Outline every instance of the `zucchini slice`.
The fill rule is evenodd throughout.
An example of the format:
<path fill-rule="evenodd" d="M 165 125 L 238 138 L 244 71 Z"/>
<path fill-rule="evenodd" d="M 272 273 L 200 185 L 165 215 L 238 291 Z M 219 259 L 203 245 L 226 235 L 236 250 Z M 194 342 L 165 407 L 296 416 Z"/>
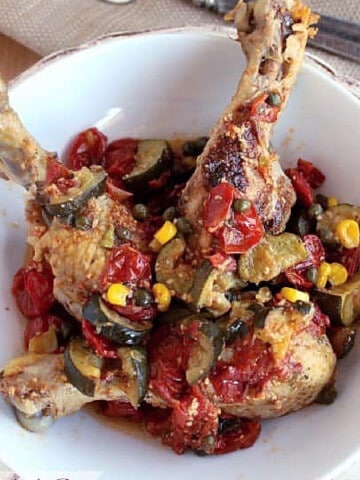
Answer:
<path fill-rule="evenodd" d="M 315 290 L 313 294 L 316 301 L 323 312 L 328 315 L 333 322 L 347 326 L 353 323 L 360 313 L 360 273 L 357 273 L 349 280 L 345 284 L 327 289 L 323 289 Z"/>
<path fill-rule="evenodd" d="M 107 338 L 121 344 L 130 346 L 140 344 L 151 328 L 151 322 L 136 323 L 130 321 L 125 317 L 108 307 L 99 295 L 93 295 L 87 303 L 83 307 L 83 317 L 96 327 L 97 332 Z"/>
<path fill-rule="evenodd" d="M 198 321 L 197 338 L 196 344 L 192 348 L 190 352 L 186 374 L 186 379 L 189 385 L 195 385 L 207 375 L 218 359 L 222 351 L 224 344 L 224 338 L 222 333 L 218 326 L 213 322 L 198 315 L 192 315 L 180 321 L 181 328 L 186 335 L 189 326 Z"/>
<path fill-rule="evenodd" d="M 87 346 L 85 339 L 79 338 L 74 338 L 69 343 L 64 353 L 65 373 L 69 382 L 75 386 L 80 392 L 87 396 L 92 397 L 94 396 L 96 386 L 100 379 L 101 374 L 101 370 L 103 363 L 103 359 L 95 355 L 91 348 Z"/>
<path fill-rule="evenodd" d="M 76 186 L 69 188 L 66 194 L 59 194 L 52 189 L 52 185 L 46 187 L 44 191 L 40 191 L 38 197 L 40 203 L 48 215 L 53 216 L 66 217 L 80 208 L 92 197 L 98 196 L 104 191 L 107 174 L 101 167 L 96 167 L 91 169 L 84 167 L 82 169 L 74 173 L 75 177 Z"/>
<path fill-rule="evenodd" d="M 316 229 L 317 233 L 324 244 L 331 245 L 338 245 L 338 241 L 336 233 L 336 228 L 339 223 L 343 220 L 348 219 L 352 219 L 360 223 L 360 207 L 349 204 L 339 204 L 329 208 L 322 214 L 317 222 Z"/>
<path fill-rule="evenodd" d="M 186 241 L 182 238 L 174 238 L 162 248 L 157 257 L 155 265 L 156 278 L 158 282 L 163 283 L 171 290 L 173 290 L 177 296 L 181 298 L 186 297 L 193 284 L 193 268 L 188 264 L 181 261 L 186 248 Z"/>
<path fill-rule="evenodd" d="M 137 408 L 147 392 L 148 386 L 148 367 L 146 349 L 139 347 L 120 347 L 117 351 L 117 355 L 121 361 L 122 369 L 122 374 L 126 376 L 126 380 L 122 379 L 122 388 L 134 408 Z"/>
<path fill-rule="evenodd" d="M 214 317 L 218 317 L 230 310 L 231 304 L 226 295 L 229 290 L 243 288 L 246 282 L 241 281 L 238 276 L 232 272 L 224 272 L 218 269 L 212 267 L 211 263 L 206 259 L 200 266 L 195 274 L 193 286 L 190 292 L 193 306 L 198 312 L 205 307 Z"/>
<path fill-rule="evenodd" d="M 281 273 L 299 262 L 308 259 L 308 254 L 302 240 L 297 235 L 290 233 L 283 233 L 276 236 L 269 235 L 265 235 L 264 239 L 257 245 L 244 254 L 239 256 L 238 265 L 238 270 L 241 279 L 248 282 L 258 284 L 263 281 L 270 281 Z"/>
<path fill-rule="evenodd" d="M 151 139 L 146 139 L 139 142 L 135 160 L 135 167 L 128 175 L 124 176 L 123 181 L 126 187 L 133 192 L 140 194 L 147 190 L 149 181 L 160 177 L 160 175 L 170 167 L 172 162 L 172 153 L 168 144 L 165 140 Z"/>

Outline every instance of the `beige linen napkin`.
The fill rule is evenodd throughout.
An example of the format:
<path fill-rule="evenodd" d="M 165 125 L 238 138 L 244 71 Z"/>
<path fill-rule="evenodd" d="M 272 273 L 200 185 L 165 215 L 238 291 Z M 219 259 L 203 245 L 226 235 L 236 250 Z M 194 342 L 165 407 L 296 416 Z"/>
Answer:
<path fill-rule="evenodd" d="M 22 43 L 39 54 L 44 55 L 69 47 L 73 47 L 107 33 L 118 31 L 130 31 L 147 30 L 157 28 L 190 25 L 221 25 L 225 24 L 222 18 L 215 14 L 193 6 L 191 0 L 135 0 L 131 3 L 124 5 L 115 5 L 107 4 L 99 0 L 0 0 L 0 31 Z M 308 4 L 316 11 L 354 21 L 360 22 L 360 0 L 307 0 Z M 313 52 L 331 65 L 340 74 L 360 79 L 360 65 L 317 50 Z"/>

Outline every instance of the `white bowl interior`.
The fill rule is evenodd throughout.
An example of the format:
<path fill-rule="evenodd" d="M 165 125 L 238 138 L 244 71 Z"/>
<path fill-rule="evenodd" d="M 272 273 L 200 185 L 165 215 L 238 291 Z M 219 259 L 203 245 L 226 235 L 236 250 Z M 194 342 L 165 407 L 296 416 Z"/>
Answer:
<path fill-rule="evenodd" d="M 140 137 L 167 137 L 206 134 L 233 94 L 244 65 L 244 59 L 239 47 L 230 37 L 228 33 L 198 29 L 185 29 L 111 38 L 97 42 L 88 48 L 61 55 L 32 70 L 13 84 L 10 93 L 11 102 L 29 129 L 45 148 L 63 153 L 69 140 L 79 131 L 89 126 L 98 125 L 111 139 L 130 135 Z M 357 344 L 355 350 L 340 363 L 338 378 L 339 399 L 330 407 L 313 406 L 290 416 L 264 422 L 261 437 L 253 448 L 220 457 L 200 458 L 191 454 L 177 456 L 148 435 L 119 422 L 106 420 L 90 410 L 59 420 L 45 436 L 27 433 L 18 426 L 10 408 L 0 399 L 0 459 L 24 476 L 28 471 L 101 472 L 107 480 L 122 478 L 130 479 L 185 480 L 199 477 L 214 480 L 225 476 L 229 480 L 309 480 L 331 478 L 359 453 L 360 350 Z M 295 163 L 299 156 L 313 161 L 328 175 L 324 190 L 346 201 L 360 203 L 358 161 L 360 146 L 360 104 L 351 94 L 313 66 L 305 65 L 286 110 L 276 128 L 273 142 L 285 166 Z M 0 254 L 2 259 L 0 303 L 3 313 L 0 318 L 0 365 L 21 351 L 24 321 L 17 312 L 9 291 L 13 274 L 21 264 L 25 249 L 26 230 L 23 213 L 23 194 L 20 188 L 0 181 Z"/>

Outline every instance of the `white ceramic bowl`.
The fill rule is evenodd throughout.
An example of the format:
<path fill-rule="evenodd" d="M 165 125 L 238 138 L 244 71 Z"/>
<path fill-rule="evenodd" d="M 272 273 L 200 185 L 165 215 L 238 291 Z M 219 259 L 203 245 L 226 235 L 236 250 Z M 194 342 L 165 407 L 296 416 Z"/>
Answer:
<path fill-rule="evenodd" d="M 167 31 L 105 38 L 86 47 L 52 57 L 29 71 L 12 84 L 10 92 L 11 102 L 29 129 L 45 148 L 62 152 L 70 138 L 85 127 L 97 125 L 112 138 L 130 135 L 141 137 L 207 134 L 234 91 L 244 65 L 240 47 L 230 37 L 229 30 L 178 29 Z M 0 459 L 22 475 L 31 469 L 38 474 L 44 470 L 71 472 L 103 472 L 103 479 L 150 480 L 188 480 L 196 478 L 238 480 L 300 480 L 331 479 L 359 454 L 360 442 L 360 350 L 358 344 L 348 357 L 341 362 L 338 375 L 338 400 L 329 407 L 314 405 L 298 413 L 278 419 L 263 422 L 262 434 L 253 448 L 218 457 L 200 458 L 192 454 L 177 456 L 157 440 L 138 430 L 122 427 L 120 423 L 108 421 L 88 410 L 58 421 L 46 435 L 30 434 L 19 427 L 10 408 L 0 400 Z M 285 167 L 295 162 L 299 156 L 314 161 L 327 175 L 325 191 L 351 202 L 360 202 L 360 171 L 358 165 L 360 146 L 360 102 L 342 86 L 308 62 L 302 70 L 287 109 L 276 128 L 274 143 L 280 153 Z M 0 281 L 0 365 L 21 351 L 24 321 L 17 312 L 9 290 L 13 275 L 22 262 L 26 235 L 23 213 L 23 195 L 20 188 L 0 181 L 0 254 L 1 258 Z"/>

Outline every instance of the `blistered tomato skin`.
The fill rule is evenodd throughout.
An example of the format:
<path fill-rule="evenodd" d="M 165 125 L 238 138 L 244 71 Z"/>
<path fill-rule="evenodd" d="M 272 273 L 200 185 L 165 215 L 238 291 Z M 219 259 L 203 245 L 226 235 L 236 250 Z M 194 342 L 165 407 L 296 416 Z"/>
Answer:
<path fill-rule="evenodd" d="M 77 135 L 70 147 L 68 158 L 68 164 L 72 170 L 78 170 L 84 167 L 89 167 L 92 165 L 98 165 L 102 163 L 107 145 L 107 137 L 101 132 L 97 128 L 93 127 L 86 130 Z"/>
<path fill-rule="evenodd" d="M 32 318 L 40 316 L 48 312 L 55 302 L 53 291 L 53 274 L 48 264 L 32 262 L 28 267 L 20 269 L 15 275 L 13 280 L 12 291 L 15 297 L 16 302 L 19 309 L 25 317 Z"/>
<path fill-rule="evenodd" d="M 219 241 L 219 247 L 222 252 L 229 255 L 246 253 L 251 248 L 258 244 L 264 235 L 264 231 L 263 226 L 254 206 L 250 203 L 250 207 L 245 211 L 241 212 L 236 211 L 232 208 L 234 200 L 238 197 L 237 191 L 233 186 L 223 181 L 211 189 L 204 207 L 204 213 L 203 217 L 204 227 Z"/>
<path fill-rule="evenodd" d="M 105 269 L 102 276 L 102 283 L 103 285 L 121 282 L 129 282 L 150 281 L 151 275 L 150 257 L 143 254 L 128 244 L 124 244 L 112 249 L 108 257 Z"/>
<path fill-rule="evenodd" d="M 121 180 L 123 176 L 131 172 L 135 163 L 135 157 L 139 141 L 132 138 L 124 138 L 115 141 L 109 144 L 106 150 L 105 155 L 104 167 L 110 176 L 119 180 Z"/>

